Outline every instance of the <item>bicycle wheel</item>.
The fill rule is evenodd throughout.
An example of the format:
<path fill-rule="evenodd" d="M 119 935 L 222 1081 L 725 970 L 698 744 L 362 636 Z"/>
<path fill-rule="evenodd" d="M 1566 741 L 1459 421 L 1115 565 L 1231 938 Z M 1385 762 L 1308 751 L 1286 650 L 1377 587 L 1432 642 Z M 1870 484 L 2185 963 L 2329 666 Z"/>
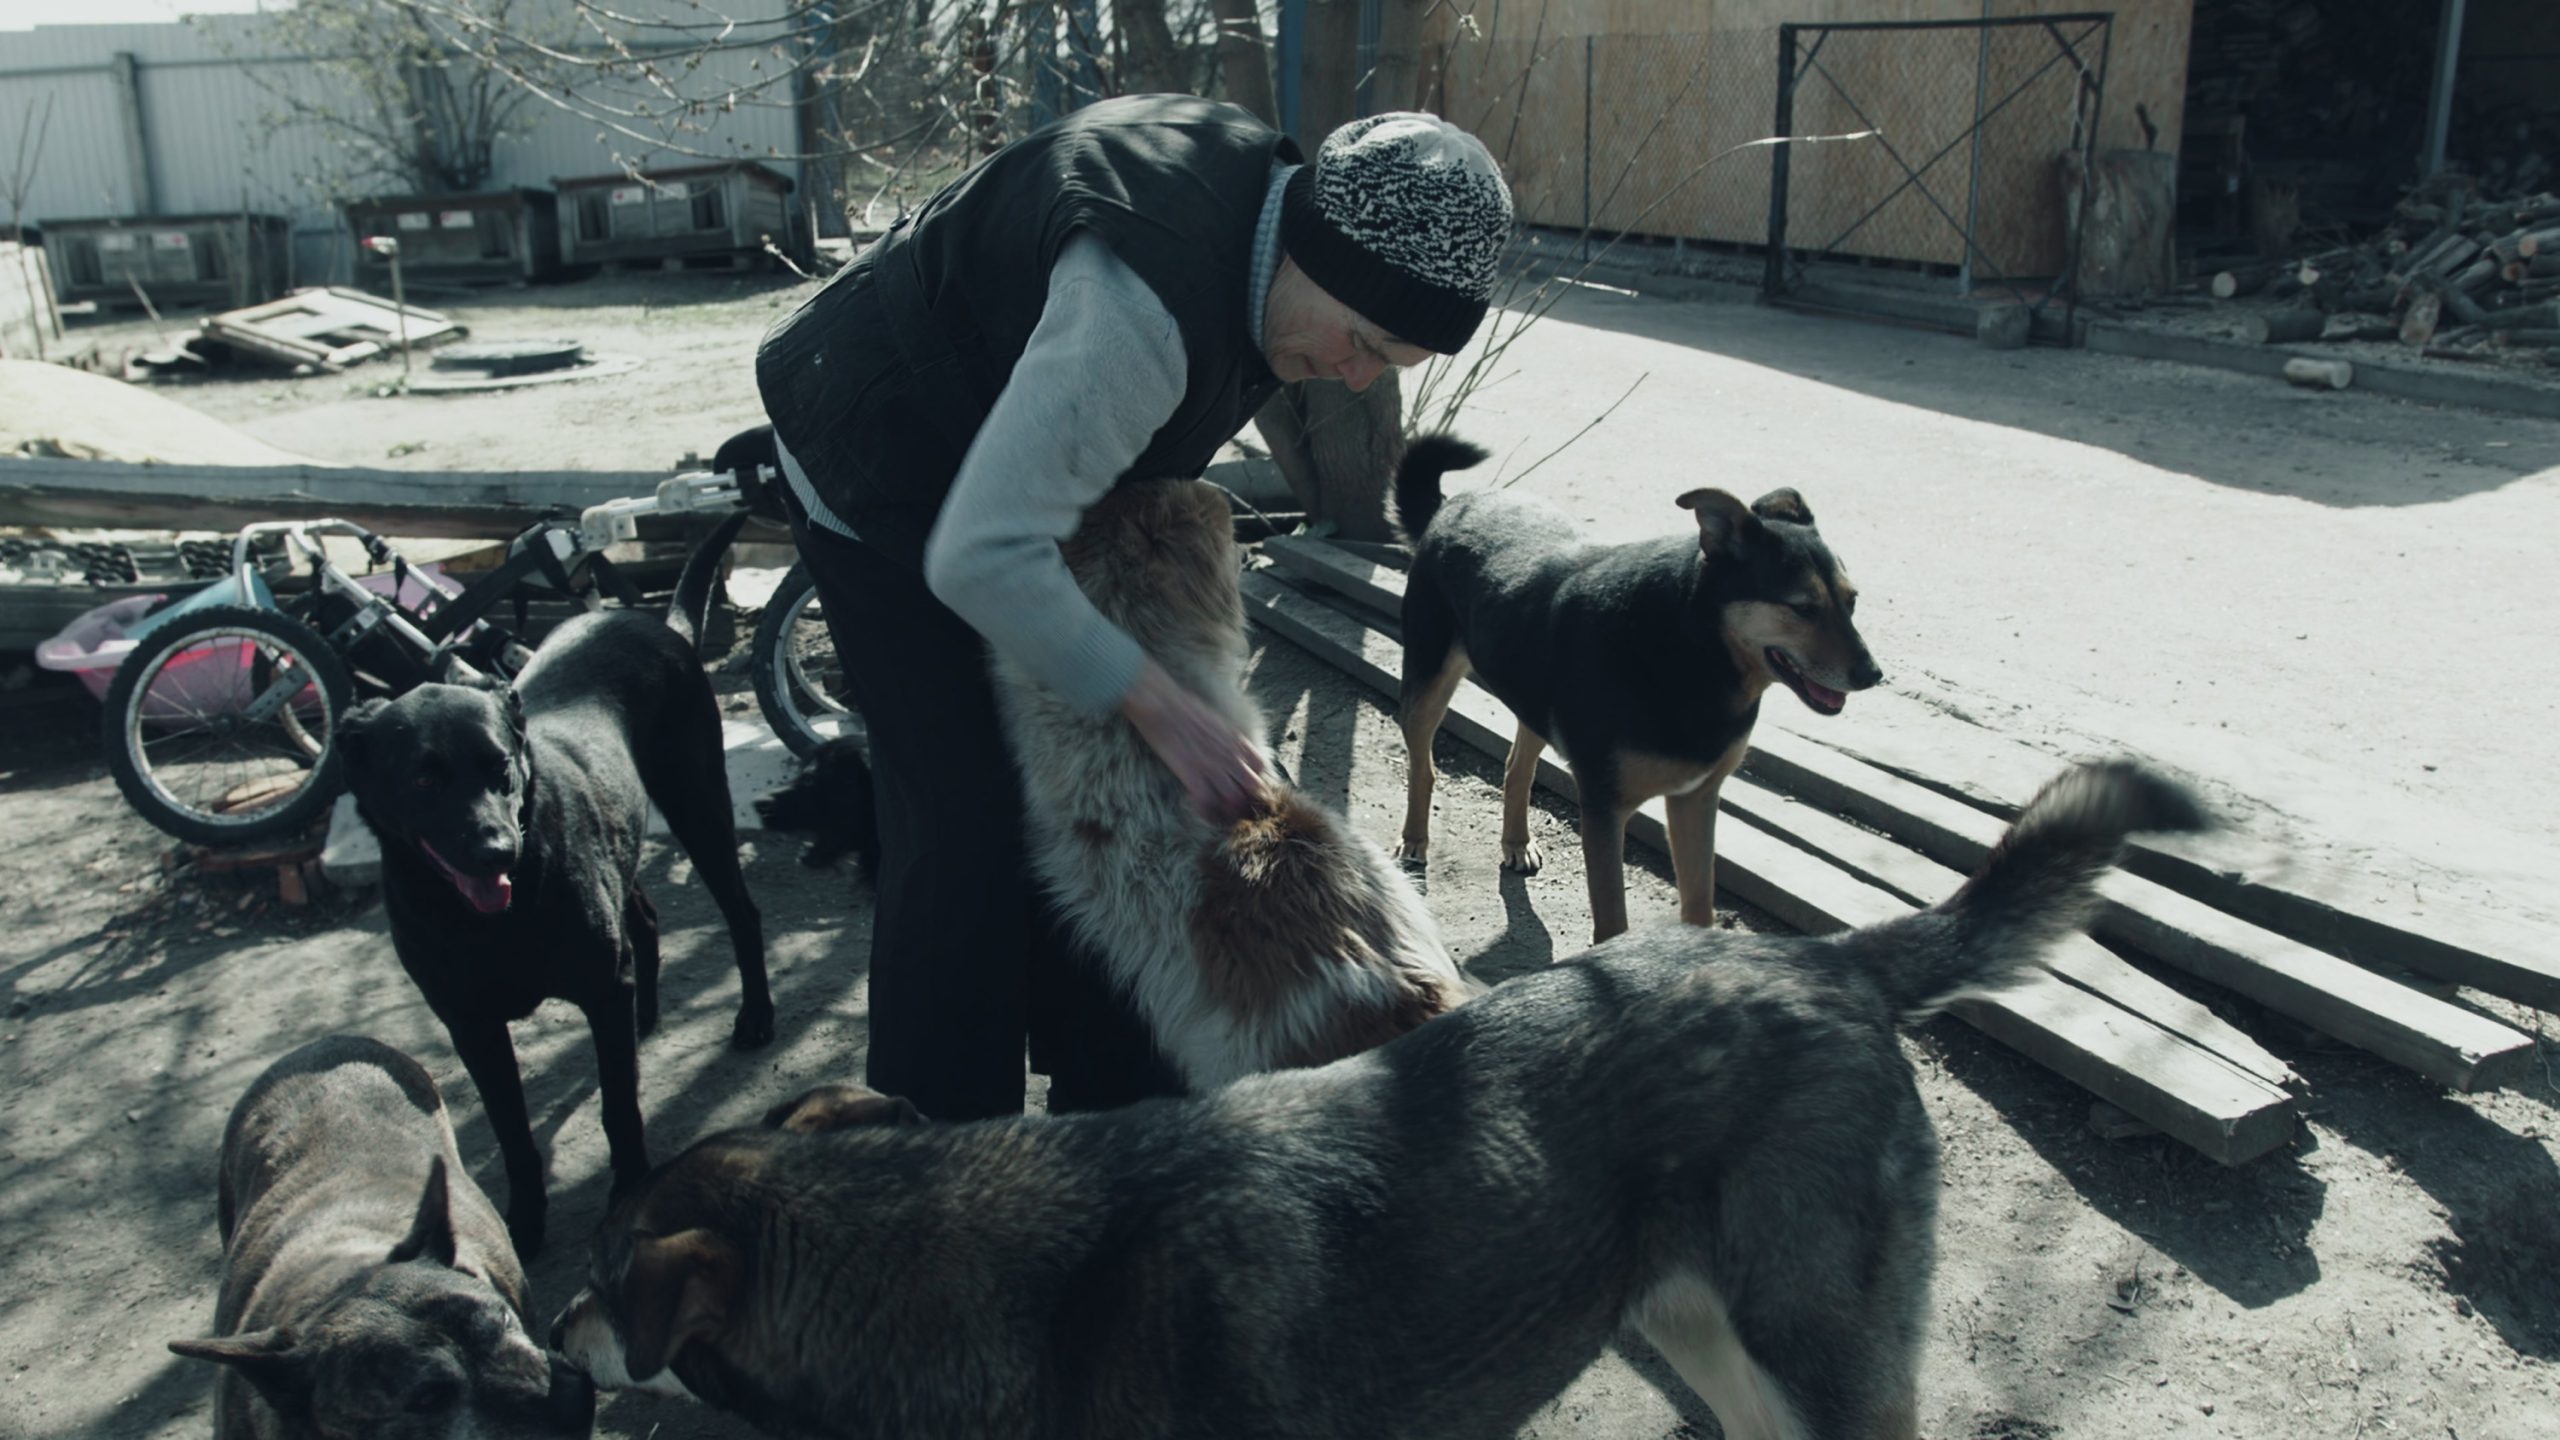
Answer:
<path fill-rule="evenodd" d="M 107 764 L 125 798 L 153 825 L 180 839 L 203 844 L 235 843 L 289 833 L 309 824 L 329 805 L 338 787 L 333 740 L 351 701 L 351 680 L 343 662 L 316 631 L 287 615 L 257 607 L 225 606 L 198 611 L 151 634 L 121 663 L 104 699 L 103 726 Z"/>
<path fill-rule="evenodd" d="M 770 726 L 795 755 L 808 758 L 830 739 L 848 738 L 862 744 L 866 734 L 860 714 L 849 703 L 842 673 L 807 566 L 795 563 L 766 602 L 751 647 L 751 675 L 759 707 Z"/>

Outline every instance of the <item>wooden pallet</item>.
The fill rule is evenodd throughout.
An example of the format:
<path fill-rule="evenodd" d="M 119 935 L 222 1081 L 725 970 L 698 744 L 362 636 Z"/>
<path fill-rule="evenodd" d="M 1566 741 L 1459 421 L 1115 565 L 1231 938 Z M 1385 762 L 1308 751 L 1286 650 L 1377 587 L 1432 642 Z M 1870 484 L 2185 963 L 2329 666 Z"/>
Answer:
<path fill-rule="evenodd" d="M 1718 836 L 1719 879 L 1728 891 L 1793 925 L 1815 931 L 1865 924 L 1933 902 L 1952 890 L 2005 823 L 2000 814 L 1763 722 L 1743 776 L 1725 786 Z M 1953 1008 L 1962 1019 L 2201 1152 L 2233 1165 L 2285 1144 L 2296 1128 L 2298 1081 L 2285 1061 L 2202 1005 L 2153 979 L 2092 940 L 2059 947 L 2049 974 Z M 2200 897 L 2132 873 L 2109 878 L 2097 932 L 2458 1089 L 2481 1089 L 2518 1079 L 2532 1060 L 2532 1039 L 2491 1019 L 2316 948 L 2308 936 L 2279 934 Z M 1378 624 L 1401 606 L 1401 573 L 1327 543 L 1287 537 L 1263 545 L 1277 572 L 1351 604 L 1327 604 L 1265 572 L 1244 577 L 1249 615 L 1386 694 L 1395 693 L 1401 648 Z M 2461 954 L 2443 965 L 2537 994 L 2543 971 L 2530 958 L 2411 938 L 2370 914 L 2325 921 L 2405 960 Z M 1488 693 L 1464 685 L 1443 729 L 1496 759 L 1507 753 L 1514 724 Z M 2336 907 L 2262 883 L 2259 913 L 2341 915 Z M 1638 842 L 1664 847 L 1659 806 L 1647 806 L 1629 827 Z M 1550 757 L 1541 763 L 1541 784 L 1570 797 L 1570 773 Z M 2145 847 L 2161 870 L 2209 870 L 2162 847 Z M 2024 783 L 2030 762 L 2010 755 L 2000 782 L 2005 794 Z M 2033 783 L 2051 777 L 2055 762 L 2044 756 Z"/>

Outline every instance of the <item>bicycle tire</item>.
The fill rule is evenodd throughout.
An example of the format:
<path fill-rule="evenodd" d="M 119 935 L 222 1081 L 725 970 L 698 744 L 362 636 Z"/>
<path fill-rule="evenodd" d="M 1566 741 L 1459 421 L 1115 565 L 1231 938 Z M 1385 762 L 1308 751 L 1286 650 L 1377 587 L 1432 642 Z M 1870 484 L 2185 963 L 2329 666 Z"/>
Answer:
<path fill-rule="evenodd" d="M 762 611 L 751 645 L 750 673 L 759 708 L 770 727 L 794 755 L 808 759 L 830 740 L 847 737 L 860 744 L 867 738 L 860 714 L 843 696 L 841 677 L 833 669 L 833 646 L 817 603 L 814 580 L 804 563 L 795 563 L 777 586 Z"/>
<path fill-rule="evenodd" d="M 200 844 L 232 844 L 293 833 L 314 821 L 333 800 L 341 783 L 334 739 L 352 702 L 352 680 L 343 661 L 316 630 L 281 612 L 248 606 L 220 606 L 198 611 L 151 634 L 121 662 L 104 698 L 102 723 L 107 765 L 126 800 L 151 824 L 176 838 Z M 309 676 L 304 687 L 270 716 L 254 720 L 234 712 L 266 695 L 272 676 L 299 669 Z M 246 657 L 225 659 L 220 649 L 231 642 L 255 647 Z M 239 803 L 243 793 L 259 795 L 256 805 Z"/>

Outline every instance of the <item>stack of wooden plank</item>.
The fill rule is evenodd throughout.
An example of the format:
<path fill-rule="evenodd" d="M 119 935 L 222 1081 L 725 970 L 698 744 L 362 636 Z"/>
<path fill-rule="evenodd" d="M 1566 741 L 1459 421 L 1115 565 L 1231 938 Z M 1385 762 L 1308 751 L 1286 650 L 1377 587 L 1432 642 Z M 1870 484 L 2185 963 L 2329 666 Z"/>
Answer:
<path fill-rule="evenodd" d="M 2049 971 L 1954 1007 L 1958 1017 L 2201 1153 L 2234 1165 L 2287 1144 L 2298 1126 L 2300 1079 L 2283 1059 L 2202 1004 L 2123 959 L 2110 944 L 2200 979 L 2456 1090 L 2486 1090 L 2524 1077 L 2534 1061 L 2533 1038 L 2451 997 L 2463 985 L 2545 1008 L 2560 1008 L 2560 967 L 2522 937 L 2486 930 L 2422 935 L 2302 889 L 2253 881 L 2192 860 L 2172 845 L 2136 844 L 2123 870 L 2109 878 L 2093 933 L 2056 949 Z M 1961 784 L 1936 784 L 1783 729 L 1763 716 L 1742 774 L 1725 784 L 1716 842 L 1722 887 L 1796 928 L 1818 932 L 1872 923 L 1935 902 L 1958 886 L 2056 762 L 1982 732 Z M 1385 693 L 1395 693 L 1401 648 L 1389 630 L 1402 598 L 1401 571 L 1327 542 L 1286 536 L 1262 543 L 1270 566 L 1243 577 L 1251 618 Z M 1489 693 L 1463 685 L 1443 730 L 1495 758 L 1507 753 L 1514 722 Z M 1640 843 L 1665 846 L 1658 801 L 1630 826 Z M 1570 774 L 1550 758 L 1541 764 L 1541 784 L 1570 796 Z"/>

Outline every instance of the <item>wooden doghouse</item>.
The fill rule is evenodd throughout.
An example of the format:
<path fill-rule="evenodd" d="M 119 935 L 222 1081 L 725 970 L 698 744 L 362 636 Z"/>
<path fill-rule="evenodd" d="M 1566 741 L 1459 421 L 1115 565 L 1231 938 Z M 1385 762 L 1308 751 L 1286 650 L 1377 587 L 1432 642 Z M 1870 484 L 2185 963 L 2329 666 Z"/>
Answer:
<path fill-rule="evenodd" d="M 552 278 L 561 260 L 556 202 L 549 190 L 519 188 L 500 191 L 455 195 L 375 197 L 348 203 L 345 213 L 356 242 L 355 280 L 359 287 L 388 294 L 390 260 L 365 248 L 366 239 L 385 235 L 399 240 L 399 259 L 407 280 L 456 284 L 519 284 Z"/>
<path fill-rule="evenodd" d="M 283 293 L 289 281 L 291 233 L 288 218 L 274 214 L 232 213 L 143 217 L 111 217 L 45 220 L 38 226 L 59 297 L 65 303 L 93 301 L 103 306 L 142 306 L 144 294 L 153 307 L 204 306 L 235 308 L 259 303 Z"/>
<path fill-rule="evenodd" d="M 755 161 L 734 161 L 555 180 L 560 241 L 565 264 L 653 263 L 672 268 L 702 265 L 759 266 L 769 261 L 762 244 L 766 236 L 793 258 L 805 260 L 807 243 L 788 198 L 794 182 L 788 177 Z"/>

